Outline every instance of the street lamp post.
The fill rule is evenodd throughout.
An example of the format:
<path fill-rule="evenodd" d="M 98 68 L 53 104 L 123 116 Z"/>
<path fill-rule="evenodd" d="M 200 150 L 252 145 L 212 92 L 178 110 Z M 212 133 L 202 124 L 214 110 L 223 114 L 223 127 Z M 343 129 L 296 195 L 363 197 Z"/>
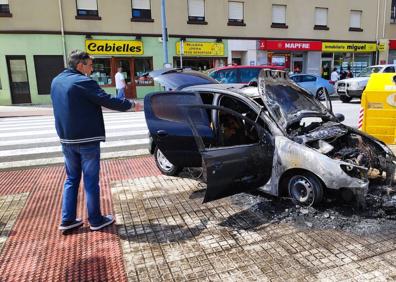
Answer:
<path fill-rule="evenodd" d="M 163 49 L 164 61 L 164 65 L 165 67 L 169 67 L 168 56 L 167 37 L 167 32 L 166 17 L 165 0 L 161 0 L 161 11 L 162 29 L 162 41 Z"/>

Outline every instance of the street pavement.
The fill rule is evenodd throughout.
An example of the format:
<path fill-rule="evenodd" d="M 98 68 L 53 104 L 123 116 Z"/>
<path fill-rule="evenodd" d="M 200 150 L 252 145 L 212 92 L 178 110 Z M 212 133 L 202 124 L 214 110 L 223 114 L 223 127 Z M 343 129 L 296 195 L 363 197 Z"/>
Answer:
<path fill-rule="evenodd" d="M 0 119 L 0 169 L 5 169 L 63 163 L 62 153 L 60 143 L 54 127 L 54 120 L 51 109 L 47 108 L 43 109 L 34 110 L 34 112 L 42 111 L 45 115 L 36 116 L 10 117 Z M 148 132 L 143 112 L 119 112 L 105 111 L 104 116 L 106 131 L 106 142 L 101 143 L 101 159 L 124 157 L 148 154 L 147 146 L 148 142 Z M 21 110 L 17 115 L 22 114 L 26 114 L 25 110 Z"/>

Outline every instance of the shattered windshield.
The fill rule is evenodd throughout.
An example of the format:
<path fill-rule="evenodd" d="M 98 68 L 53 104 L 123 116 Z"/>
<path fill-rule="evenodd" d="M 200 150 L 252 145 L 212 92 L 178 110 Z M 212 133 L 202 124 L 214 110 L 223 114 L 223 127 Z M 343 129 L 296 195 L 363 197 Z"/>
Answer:
<path fill-rule="evenodd" d="M 264 95 L 261 89 L 260 93 L 263 95 L 264 100 L 272 114 L 274 119 L 279 122 L 282 127 L 286 127 L 290 124 L 300 120 L 304 117 L 317 117 L 326 116 L 328 112 L 324 105 L 312 98 L 303 90 L 288 80 L 283 79 L 279 80 L 275 79 L 265 79 L 264 89 L 265 93 Z M 260 85 L 262 90 L 263 87 Z"/>
<path fill-rule="evenodd" d="M 376 73 L 380 72 L 380 71 L 382 67 L 368 67 L 364 69 L 356 76 L 361 77 L 369 77 L 372 73 Z"/>

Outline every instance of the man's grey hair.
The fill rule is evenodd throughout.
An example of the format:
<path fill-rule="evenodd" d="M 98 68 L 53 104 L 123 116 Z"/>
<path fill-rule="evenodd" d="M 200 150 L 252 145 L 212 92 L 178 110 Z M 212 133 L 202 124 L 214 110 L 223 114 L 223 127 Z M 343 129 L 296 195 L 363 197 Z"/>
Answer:
<path fill-rule="evenodd" d="M 86 65 L 88 60 L 90 59 L 92 60 L 93 58 L 87 52 L 79 50 L 74 50 L 70 52 L 68 59 L 68 66 L 73 69 L 76 69 L 78 64 L 81 62 L 82 63 L 85 65 Z"/>

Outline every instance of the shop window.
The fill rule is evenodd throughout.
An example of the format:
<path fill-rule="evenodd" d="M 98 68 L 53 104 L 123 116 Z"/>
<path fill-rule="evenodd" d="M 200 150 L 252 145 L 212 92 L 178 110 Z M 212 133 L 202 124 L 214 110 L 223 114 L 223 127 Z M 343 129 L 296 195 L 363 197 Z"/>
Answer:
<path fill-rule="evenodd" d="M 39 95 L 46 95 L 50 94 L 50 89 L 53 78 L 63 71 L 64 67 L 64 63 L 63 56 L 57 55 L 34 55 L 34 61 L 36 77 L 37 87 Z"/>
<path fill-rule="evenodd" d="M 93 71 L 91 75 L 91 78 L 96 81 L 97 81 L 98 84 L 102 86 L 107 85 L 112 85 L 111 66 L 111 59 L 109 58 L 95 58 L 93 62 Z"/>
<path fill-rule="evenodd" d="M 131 21 L 146 21 L 153 22 L 153 21 L 151 17 L 151 11 L 150 0 L 132 0 L 132 17 Z"/>
<path fill-rule="evenodd" d="M 351 10 L 350 19 L 350 26 L 349 31 L 358 31 L 360 32 L 364 30 L 361 27 L 361 23 L 362 11 L 355 10 Z"/>
<path fill-rule="evenodd" d="M 244 22 L 244 3 L 242 2 L 229 1 L 228 4 L 229 12 L 228 25 L 245 25 Z"/>
<path fill-rule="evenodd" d="M 135 84 L 138 86 L 146 86 L 153 85 L 153 79 L 147 75 L 147 73 L 153 70 L 153 63 L 152 58 L 135 58 L 134 62 L 134 66 L 135 74 L 134 72 L 135 80 Z"/>
<path fill-rule="evenodd" d="M 0 0 L 0 17 L 10 17 L 13 15 L 10 13 L 9 2 L 8 0 Z"/>
<path fill-rule="evenodd" d="M 274 28 L 288 28 L 288 26 L 286 24 L 286 5 L 272 5 L 272 23 L 271 27 Z"/>
<path fill-rule="evenodd" d="M 396 0 L 392 0 L 391 7 L 391 21 L 389 21 L 393 24 L 395 24 L 396 22 Z"/>
<path fill-rule="evenodd" d="M 317 30 L 329 30 L 328 26 L 327 28 L 328 16 L 328 9 L 326 8 L 315 7 L 315 24 L 314 29 Z"/>
<path fill-rule="evenodd" d="M 205 0 L 187 0 L 188 2 L 188 24 L 207 24 L 207 22 L 205 22 Z"/>
<path fill-rule="evenodd" d="M 77 14 L 76 19 L 101 19 L 98 14 L 98 9 L 97 0 L 76 0 Z"/>

